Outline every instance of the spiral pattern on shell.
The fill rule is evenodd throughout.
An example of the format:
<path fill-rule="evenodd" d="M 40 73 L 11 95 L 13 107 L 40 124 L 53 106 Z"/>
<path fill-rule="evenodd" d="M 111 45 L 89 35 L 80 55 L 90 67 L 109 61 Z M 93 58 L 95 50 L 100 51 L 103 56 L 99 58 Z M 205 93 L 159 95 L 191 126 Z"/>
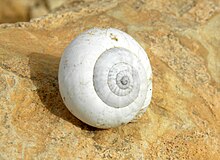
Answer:
<path fill-rule="evenodd" d="M 140 88 L 140 80 L 138 70 L 143 71 L 142 65 L 137 65 L 140 61 L 131 52 L 126 49 L 122 48 L 111 48 L 103 53 L 98 59 L 95 65 L 94 70 L 94 74 L 93 79 L 96 92 L 103 102 L 112 107 L 119 108 L 128 106 L 131 103 L 137 98 Z M 136 68 L 132 66 L 137 66 Z"/>
<path fill-rule="evenodd" d="M 150 102 L 152 94 L 152 72 L 149 60 L 144 50 L 134 39 L 124 32 L 113 28 L 103 29 L 93 28 L 79 35 L 65 50 L 60 62 L 59 73 L 59 86 L 62 97 L 67 108 L 78 118 L 84 122 L 95 127 L 102 128 L 106 128 L 115 127 L 129 122 L 140 116 L 146 109 Z"/>

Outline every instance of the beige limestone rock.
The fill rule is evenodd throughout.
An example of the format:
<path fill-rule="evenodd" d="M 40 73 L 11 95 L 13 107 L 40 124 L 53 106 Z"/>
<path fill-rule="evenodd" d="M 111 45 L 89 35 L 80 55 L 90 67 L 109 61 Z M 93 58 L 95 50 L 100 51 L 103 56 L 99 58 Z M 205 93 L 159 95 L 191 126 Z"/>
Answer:
<path fill-rule="evenodd" d="M 5 24 L 0 25 L 0 153 L 0 159 L 126 159 L 219 159 L 220 155 L 220 59 L 219 53 L 220 47 L 220 25 L 219 0 L 195 0 L 171 1 L 159 0 L 151 1 L 147 0 L 115 1 L 102 0 L 98 2 L 90 1 L 67 3 L 52 13 L 27 23 Z M 150 59 L 153 70 L 153 98 L 150 106 L 140 120 L 120 127 L 106 130 L 95 129 L 81 122 L 68 111 L 61 99 L 58 88 L 57 74 L 60 57 L 64 49 L 76 35 L 92 27 L 114 27 L 126 31 L 136 39 L 145 49 Z"/>
<path fill-rule="evenodd" d="M 72 1 L 70 0 L 0 0 L 0 23 L 11 23 L 24 21 L 28 21 L 32 18 L 34 18 L 42 16 L 47 14 L 51 11 L 61 6 L 66 2 Z"/>
<path fill-rule="evenodd" d="M 29 10 L 27 4 L 24 0 L 1 0 L 0 3 L 0 23 L 10 23 L 20 21 L 28 21 L 29 19 Z"/>

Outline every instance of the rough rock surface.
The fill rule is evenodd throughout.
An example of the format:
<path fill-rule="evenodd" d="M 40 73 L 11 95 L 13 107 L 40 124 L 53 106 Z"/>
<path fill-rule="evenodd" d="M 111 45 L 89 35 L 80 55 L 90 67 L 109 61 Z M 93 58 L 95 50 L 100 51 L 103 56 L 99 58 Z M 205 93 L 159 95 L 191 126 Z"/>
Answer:
<path fill-rule="evenodd" d="M 216 0 L 184 0 L 180 1 L 148 0 L 111 1 L 107 0 L 97 2 L 89 1 L 76 1 L 67 4 L 52 13 L 40 18 L 31 20 L 31 22 L 11 24 L 1 24 L 0 29 L 0 154 L 0 159 L 137 159 L 204 159 L 217 160 L 220 156 L 220 34 L 220 2 Z M 70 41 L 80 33 L 92 27 L 114 27 L 125 31 L 134 37 L 146 49 L 153 68 L 153 98 L 150 106 L 140 120 L 120 127 L 106 130 L 95 129 L 81 122 L 70 113 L 64 105 L 59 94 L 57 76 L 58 66 L 61 54 Z"/>

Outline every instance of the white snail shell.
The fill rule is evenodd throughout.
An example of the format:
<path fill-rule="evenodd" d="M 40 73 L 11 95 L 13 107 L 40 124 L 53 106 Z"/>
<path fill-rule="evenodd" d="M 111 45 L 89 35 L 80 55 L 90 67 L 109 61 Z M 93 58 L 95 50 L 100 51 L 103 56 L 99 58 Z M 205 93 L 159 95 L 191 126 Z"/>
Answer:
<path fill-rule="evenodd" d="M 103 29 L 93 28 L 81 34 L 75 39 L 70 44 L 65 50 L 60 62 L 59 71 L 59 87 L 61 95 L 65 104 L 72 114 L 82 121 L 92 126 L 100 128 L 107 128 L 116 127 L 122 124 L 125 124 L 133 120 L 142 114 L 146 109 L 150 102 L 152 95 L 152 71 L 150 63 L 146 53 L 142 47 L 130 36 L 124 32 L 114 28 Z"/>

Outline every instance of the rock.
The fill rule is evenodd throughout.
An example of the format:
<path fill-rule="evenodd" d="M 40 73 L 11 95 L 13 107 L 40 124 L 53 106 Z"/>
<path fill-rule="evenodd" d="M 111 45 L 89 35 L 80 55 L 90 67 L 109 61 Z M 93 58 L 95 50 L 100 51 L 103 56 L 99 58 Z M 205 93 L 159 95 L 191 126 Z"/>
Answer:
<path fill-rule="evenodd" d="M 28 21 L 32 18 L 34 18 L 42 16 L 47 14 L 54 9 L 58 8 L 58 7 L 62 6 L 62 4 L 68 0 L 30 0 L 32 1 L 26 0 L 1 0 L 0 3 L 0 23 L 10 23 L 22 21 Z"/>
<path fill-rule="evenodd" d="M 218 159 L 220 155 L 220 76 L 220 58 L 219 53 L 220 47 L 220 18 L 219 7 L 220 3 L 214 0 L 193 0 L 172 2 L 159 0 L 155 1 L 132 0 L 128 1 L 114 1 L 103 0 L 98 2 L 90 1 L 67 3 L 46 16 L 31 20 L 30 22 L 0 25 L 0 143 L 0 159 L 91 159 Z M 65 47 L 80 33 L 92 27 L 114 27 L 125 31 L 134 37 L 145 49 L 150 59 L 153 69 L 153 98 L 150 106 L 140 120 L 117 128 L 102 130 L 91 127 L 81 122 L 68 111 L 61 99 L 58 88 L 57 74 L 60 57 Z"/>
<path fill-rule="evenodd" d="M 31 18 L 35 18 L 48 14 L 50 10 L 50 9 L 47 4 L 45 0 L 37 0 L 33 1 L 29 1 L 29 5 L 28 3 L 30 10 L 30 14 L 29 12 L 30 18 L 31 20 Z"/>
<path fill-rule="evenodd" d="M 0 3 L 0 23 L 11 23 L 19 21 L 28 21 L 29 19 L 29 11 L 27 6 L 25 2 L 26 1 L 18 0 L 1 0 Z"/>
<path fill-rule="evenodd" d="M 68 2 L 68 0 L 55 0 L 57 1 L 51 0 L 46 0 L 46 5 L 47 3 L 48 8 L 50 8 L 50 10 L 53 10 L 59 7 Z"/>

